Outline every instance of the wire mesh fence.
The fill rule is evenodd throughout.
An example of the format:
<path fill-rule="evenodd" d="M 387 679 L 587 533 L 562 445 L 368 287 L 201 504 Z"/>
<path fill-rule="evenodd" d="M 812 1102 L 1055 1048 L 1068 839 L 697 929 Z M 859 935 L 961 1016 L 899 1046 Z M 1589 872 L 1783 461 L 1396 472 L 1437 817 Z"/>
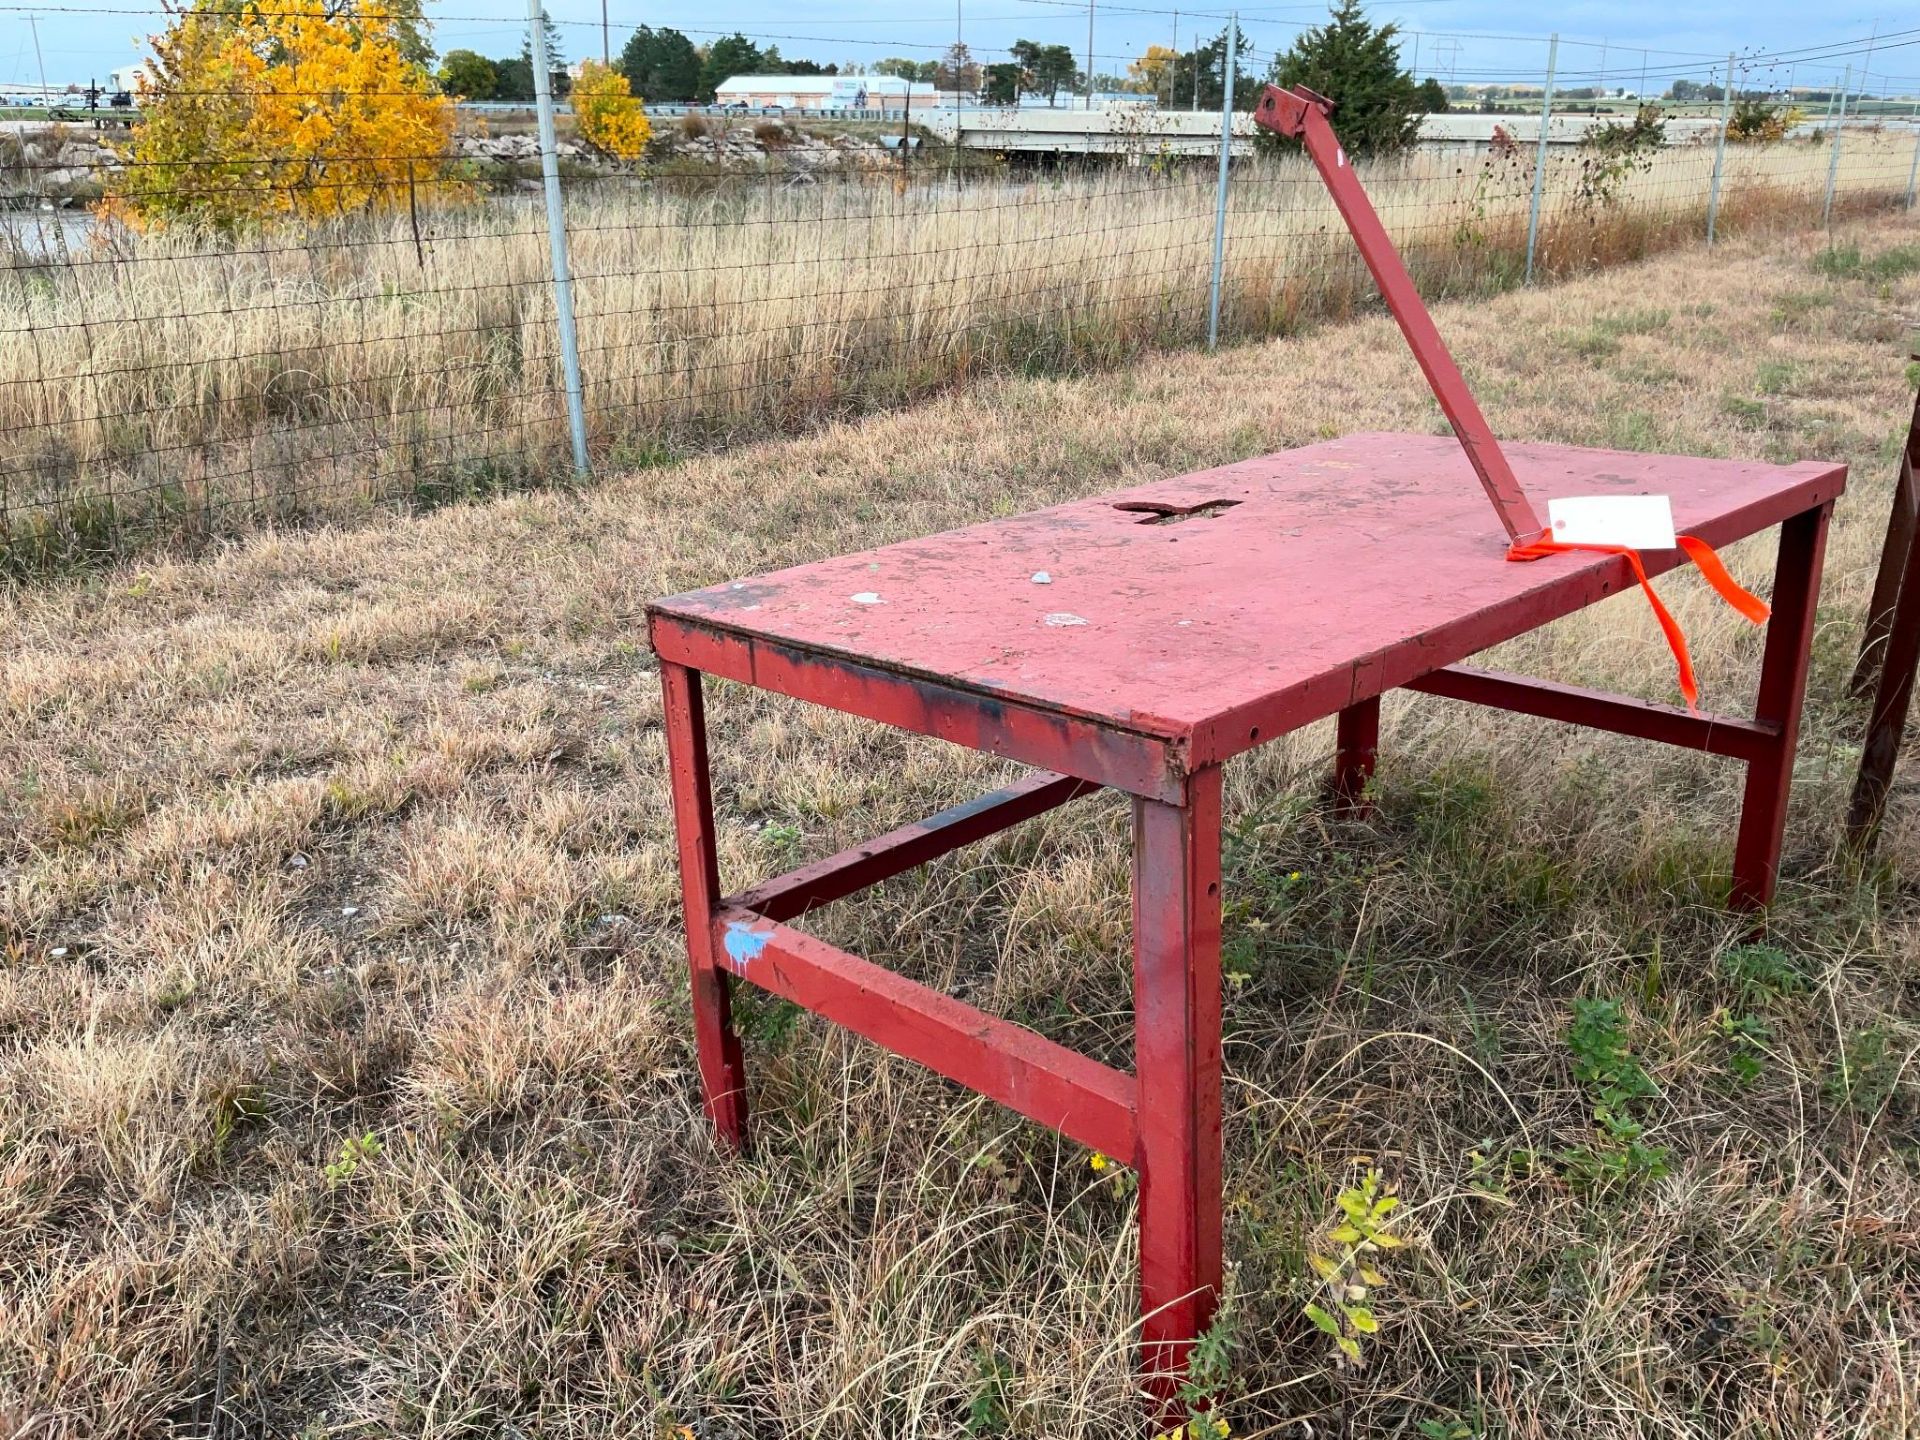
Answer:
<path fill-rule="evenodd" d="M 444 149 L 334 155 L 319 169 L 270 155 L 199 155 L 157 164 L 127 158 L 124 137 L 49 128 L 10 137 L 4 178 L 28 202 L 0 218 L 0 575 L 17 576 L 158 541 L 190 542 L 255 523 L 343 517 L 381 505 L 420 505 L 563 480 L 573 474 L 547 218 L 524 143 L 506 160 L 450 163 Z M 1206 340 L 1217 192 L 1212 165 L 1138 145 L 1130 153 L 1073 166 L 1024 166 L 996 153 L 807 136 L 790 124 L 699 117 L 705 149 L 634 167 L 564 157 L 561 178 L 589 456 L 608 471 L 905 401 L 988 373 L 1061 371 Z M 1228 175 L 1221 336 L 1263 337 L 1373 304 L 1373 291 L 1322 186 L 1303 157 L 1269 152 L 1238 159 Z M 1364 165 L 1362 177 L 1422 289 L 1439 298 L 1515 285 L 1526 271 L 1537 147 L 1496 137 L 1491 145 L 1424 148 Z M 1535 273 L 1561 275 L 1703 239 L 1718 145 L 1695 141 L 1619 158 L 1578 143 L 1546 147 Z M 1916 131 L 1893 125 L 1724 148 L 1719 230 L 1909 204 Z M 184 215 L 198 202 L 252 194 L 264 219 L 242 226 L 129 223 L 113 206 L 139 165 L 138 185 Z"/>

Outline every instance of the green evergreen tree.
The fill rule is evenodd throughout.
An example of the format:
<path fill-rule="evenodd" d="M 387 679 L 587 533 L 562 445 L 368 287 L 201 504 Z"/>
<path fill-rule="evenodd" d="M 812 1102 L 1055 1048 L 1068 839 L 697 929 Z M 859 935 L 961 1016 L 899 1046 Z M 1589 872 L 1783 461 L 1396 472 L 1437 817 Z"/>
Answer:
<path fill-rule="evenodd" d="M 1335 102 L 1331 123 L 1347 152 L 1356 156 L 1391 154 L 1413 143 L 1419 127 L 1423 101 L 1411 74 L 1400 68 L 1396 24 L 1376 25 L 1366 19 L 1359 0 L 1341 0 L 1326 25 L 1303 31 L 1289 51 L 1276 58 L 1269 75 L 1273 83 L 1285 87 L 1303 85 Z M 1270 144 L 1295 145 L 1262 131 Z"/>
<path fill-rule="evenodd" d="M 570 93 L 571 83 L 563 42 L 559 29 L 543 6 L 542 13 L 544 41 L 549 68 L 549 83 L 552 96 L 557 100 L 565 97 Z M 530 38 L 522 42 L 520 59 L 526 63 L 527 83 L 531 88 L 533 79 L 532 62 L 532 45 Z M 508 62 L 500 62 L 498 69 L 503 73 Z M 532 98 L 531 89 L 528 98 Z"/>
<path fill-rule="evenodd" d="M 670 28 L 655 29 L 642 25 L 629 38 L 620 55 L 618 67 L 628 80 L 632 94 L 648 102 L 685 103 L 695 100 L 700 93 L 702 62 L 696 47 L 683 33 Z"/>
<path fill-rule="evenodd" d="M 506 58 L 494 62 L 495 78 L 492 98 L 499 101 L 530 102 L 534 99 L 534 85 L 531 61 L 524 55 Z"/>
<path fill-rule="evenodd" d="M 1068 46 L 1057 44 L 1050 45 L 1019 38 L 1009 50 L 1022 76 L 1021 87 L 1027 93 L 1047 96 L 1050 107 L 1056 103 L 1059 91 L 1063 88 L 1070 90 L 1078 84 L 1081 73 Z"/>
<path fill-rule="evenodd" d="M 1227 32 L 1224 27 L 1210 42 L 1191 51 L 1175 56 L 1172 62 L 1172 108 L 1218 112 L 1223 102 Z M 1252 110 L 1261 84 L 1249 63 L 1253 48 L 1252 42 L 1243 29 L 1239 34 L 1235 60 L 1235 110 Z"/>
<path fill-rule="evenodd" d="M 737 33 L 715 40 L 708 50 L 700 73 L 699 90 L 702 98 L 712 98 L 718 86 L 734 76 L 760 74 L 764 57 L 757 46 L 743 34 Z"/>
<path fill-rule="evenodd" d="M 1018 63 L 1006 62 L 987 65 L 983 70 L 982 103 L 997 106 L 1017 106 L 1023 88 L 1024 72 Z"/>

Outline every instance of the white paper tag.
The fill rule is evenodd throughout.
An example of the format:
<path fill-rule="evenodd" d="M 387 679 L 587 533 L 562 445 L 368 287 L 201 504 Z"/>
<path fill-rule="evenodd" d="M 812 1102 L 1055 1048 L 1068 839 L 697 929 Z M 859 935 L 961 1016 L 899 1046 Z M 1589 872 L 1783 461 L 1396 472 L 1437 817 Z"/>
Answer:
<path fill-rule="evenodd" d="M 1673 549 L 1677 542 L 1670 500 L 1667 495 L 1614 495 L 1550 499 L 1549 504 L 1550 539 L 1559 543 L 1613 545 L 1642 550 Z"/>

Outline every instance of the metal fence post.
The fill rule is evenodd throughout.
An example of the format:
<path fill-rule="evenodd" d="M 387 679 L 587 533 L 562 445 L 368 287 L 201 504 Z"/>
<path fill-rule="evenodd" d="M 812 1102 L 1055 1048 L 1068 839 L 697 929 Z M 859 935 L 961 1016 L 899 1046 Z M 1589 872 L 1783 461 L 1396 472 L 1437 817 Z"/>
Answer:
<path fill-rule="evenodd" d="M 1217 345 L 1222 288 L 1229 174 L 1238 35 L 1237 11 L 1229 15 L 1224 67 L 1224 81 L 1216 204 L 1215 227 L 1209 299 L 1208 347 L 1212 351 Z"/>
<path fill-rule="evenodd" d="M 1728 57 L 1720 123 L 1711 180 L 1706 235 L 1707 244 L 1710 249 L 1715 241 L 1716 224 L 1728 136 L 1733 88 L 1734 56 L 1731 52 Z"/>
<path fill-rule="evenodd" d="M 1530 201 L 1524 281 L 1530 285 L 1533 279 L 1548 142 L 1547 138 L 1557 54 L 1557 32 L 1550 36 L 1534 176 Z"/>
<path fill-rule="evenodd" d="M 1832 209 L 1836 188 L 1847 102 L 1851 81 L 1851 68 L 1849 64 L 1845 70 L 1843 81 L 1839 91 L 1832 136 L 1830 159 L 1823 206 L 1823 227 L 1830 227 Z"/>
<path fill-rule="evenodd" d="M 542 0 L 529 0 L 530 43 L 553 280 L 554 297 L 562 356 L 575 473 L 578 479 L 587 479 L 589 472 L 582 380 L 569 267 L 566 230 L 557 160 L 557 137 L 551 87 L 551 59 L 546 48 L 545 21 Z"/>
<path fill-rule="evenodd" d="M 1916 199 L 1916 181 L 1920 179 L 1920 100 L 1916 100 L 1914 107 L 1912 121 L 1915 134 L 1915 143 L 1906 190 L 1905 203 L 1907 209 L 1913 210 Z"/>

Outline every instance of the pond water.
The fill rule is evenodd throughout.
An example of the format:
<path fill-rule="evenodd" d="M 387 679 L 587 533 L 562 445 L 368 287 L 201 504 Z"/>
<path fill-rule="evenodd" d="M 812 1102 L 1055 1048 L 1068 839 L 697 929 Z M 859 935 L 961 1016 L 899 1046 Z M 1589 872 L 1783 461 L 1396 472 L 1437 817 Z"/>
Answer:
<path fill-rule="evenodd" d="M 89 211 L 77 209 L 0 208 L 0 253 L 22 254 L 32 259 L 58 258 L 68 254 L 84 252 L 98 223 Z"/>

